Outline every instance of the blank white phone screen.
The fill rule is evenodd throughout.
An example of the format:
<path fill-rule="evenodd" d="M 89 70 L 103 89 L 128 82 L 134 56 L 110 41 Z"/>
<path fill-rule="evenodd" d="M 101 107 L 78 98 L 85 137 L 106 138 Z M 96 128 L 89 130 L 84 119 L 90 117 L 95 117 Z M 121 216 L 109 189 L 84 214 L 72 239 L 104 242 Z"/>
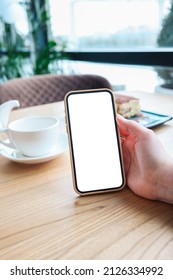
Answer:
<path fill-rule="evenodd" d="M 111 93 L 104 91 L 99 92 L 94 92 L 71 94 L 68 98 L 68 106 L 70 119 L 70 123 L 72 143 L 77 189 L 81 192 L 85 192 L 108 189 L 117 188 L 121 187 L 123 183 L 122 172 L 119 150 L 117 140 L 117 136 L 115 124 L 115 120 L 112 103 Z"/>

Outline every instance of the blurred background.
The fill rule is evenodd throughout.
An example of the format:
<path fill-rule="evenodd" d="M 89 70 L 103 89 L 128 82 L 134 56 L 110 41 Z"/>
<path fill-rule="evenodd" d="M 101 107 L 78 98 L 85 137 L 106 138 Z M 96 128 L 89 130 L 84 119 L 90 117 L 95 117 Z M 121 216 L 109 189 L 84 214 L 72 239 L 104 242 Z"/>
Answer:
<path fill-rule="evenodd" d="M 111 83 L 115 90 L 140 90 L 152 92 L 163 92 L 172 94 L 173 86 L 173 0 L 34 0 L 0 0 L 0 84 L 9 79 L 49 73 L 66 74 L 98 74 L 107 78 Z"/>

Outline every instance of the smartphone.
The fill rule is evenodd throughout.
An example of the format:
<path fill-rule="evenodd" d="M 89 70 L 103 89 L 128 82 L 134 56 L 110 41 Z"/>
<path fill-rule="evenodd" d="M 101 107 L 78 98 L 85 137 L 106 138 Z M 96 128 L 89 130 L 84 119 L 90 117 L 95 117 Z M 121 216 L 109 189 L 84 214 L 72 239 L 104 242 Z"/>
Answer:
<path fill-rule="evenodd" d="M 108 89 L 97 89 L 95 90 L 73 91 L 67 93 L 65 97 L 65 104 L 66 124 L 68 136 L 72 173 L 74 189 L 79 195 L 83 195 L 97 193 L 112 191 L 116 191 L 122 189 L 125 183 L 125 179 L 121 151 L 120 142 L 116 120 L 116 113 L 113 93 Z"/>

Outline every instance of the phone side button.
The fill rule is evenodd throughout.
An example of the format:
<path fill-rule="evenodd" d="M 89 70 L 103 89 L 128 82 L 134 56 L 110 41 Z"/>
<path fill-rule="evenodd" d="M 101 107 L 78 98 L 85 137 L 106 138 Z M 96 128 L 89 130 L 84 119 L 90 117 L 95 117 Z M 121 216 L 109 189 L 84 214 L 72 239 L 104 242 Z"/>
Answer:
<path fill-rule="evenodd" d="M 67 123 L 65 126 L 67 134 L 68 134 L 68 130 Z"/>

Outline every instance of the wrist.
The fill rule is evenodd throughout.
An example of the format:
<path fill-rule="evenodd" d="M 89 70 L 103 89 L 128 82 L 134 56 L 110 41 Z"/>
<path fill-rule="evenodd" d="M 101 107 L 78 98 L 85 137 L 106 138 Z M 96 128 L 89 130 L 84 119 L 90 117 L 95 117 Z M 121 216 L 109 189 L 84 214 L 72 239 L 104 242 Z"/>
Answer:
<path fill-rule="evenodd" d="M 171 203 L 173 204 L 173 162 L 171 159 L 171 161 L 164 164 L 164 167 L 162 167 L 161 171 L 158 171 L 158 179 L 156 189 L 156 193 L 157 199 L 164 202 Z"/>

